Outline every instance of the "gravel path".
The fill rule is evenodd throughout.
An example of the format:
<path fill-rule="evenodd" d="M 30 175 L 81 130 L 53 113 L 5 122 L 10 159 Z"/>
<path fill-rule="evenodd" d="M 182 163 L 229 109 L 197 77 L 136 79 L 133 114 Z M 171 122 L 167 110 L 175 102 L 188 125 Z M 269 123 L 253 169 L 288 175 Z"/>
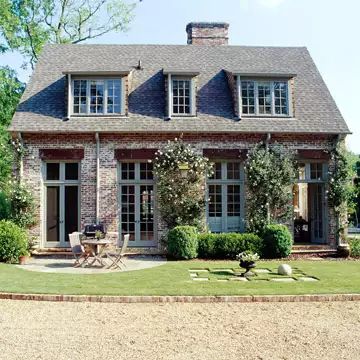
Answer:
<path fill-rule="evenodd" d="M 190 360 L 245 359 L 360 359 L 360 302 L 308 303 L 196 304 L 112 304 L 90 303 L 64 303 L 0 300 L 0 359 L 44 359 L 48 360 L 109 359 L 182 359 Z"/>

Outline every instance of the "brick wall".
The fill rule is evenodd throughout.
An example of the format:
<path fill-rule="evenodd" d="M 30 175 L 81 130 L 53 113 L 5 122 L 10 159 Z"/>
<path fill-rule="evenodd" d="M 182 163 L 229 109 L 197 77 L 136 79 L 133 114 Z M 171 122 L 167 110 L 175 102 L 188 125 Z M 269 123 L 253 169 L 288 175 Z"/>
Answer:
<path fill-rule="evenodd" d="M 194 45 L 228 45 L 228 32 L 229 24 L 225 23 L 200 23 L 189 23 L 186 28 L 187 36 L 188 36 L 187 43 Z"/>
<path fill-rule="evenodd" d="M 40 224 L 44 217 L 43 200 L 43 193 L 41 177 L 41 161 L 39 157 L 39 149 L 50 148 L 84 148 L 84 158 L 81 162 L 81 227 L 96 220 L 96 143 L 94 134 L 84 135 L 73 134 L 55 135 L 36 135 L 24 134 L 23 138 L 26 151 L 24 157 L 24 174 L 23 181 L 29 184 L 33 192 L 37 206 L 37 217 L 40 223 L 32 229 L 32 233 L 43 238 L 44 234 Z M 106 223 L 109 232 L 114 234 L 118 231 L 117 176 L 117 162 L 114 156 L 114 149 L 160 148 L 170 141 L 181 134 L 147 134 L 125 133 L 123 134 L 100 134 L 100 200 L 99 207 L 100 221 Z M 184 141 L 191 143 L 200 154 L 203 149 L 247 149 L 265 138 L 266 134 L 227 134 L 183 134 Z M 280 135 L 273 135 L 271 141 L 276 141 L 291 149 L 330 149 L 333 145 L 333 138 L 325 135 Z M 333 210 L 329 207 L 328 214 L 328 242 L 335 247 L 335 222 Z M 159 241 L 165 230 L 165 227 L 159 218 L 157 231 Z"/>

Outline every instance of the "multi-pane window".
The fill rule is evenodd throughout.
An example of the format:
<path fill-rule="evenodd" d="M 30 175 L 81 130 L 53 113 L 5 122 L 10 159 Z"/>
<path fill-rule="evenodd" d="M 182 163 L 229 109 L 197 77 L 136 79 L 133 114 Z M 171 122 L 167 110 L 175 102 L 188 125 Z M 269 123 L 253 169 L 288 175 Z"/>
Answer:
<path fill-rule="evenodd" d="M 288 83 L 287 81 L 266 81 L 242 80 L 241 83 L 242 109 L 242 114 L 249 115 L 265 115 L 270 116 L 289 115 Z"/>
<path fill-rule="evenodd" d="M 258 85 L 258 113 L 261 114 L 271 114 L 271 87 L 270 82 L 259 82 Z"/>
<path fill-rule="evenodd" d="M 208 220 L 209 226 L 212 232 L 222 232 L 241 231 L 243 228 L 243 220 L 241 216 L 243 209 L 243 203 L 241 199 L 243 195 L 243 188 L 244 182 L 242 172 L 242 167 L 240 162 L 228 161 L 230 162 L 214 162 L 214 175 L 208 179 Z"/>
<path fill-rule="evenodd" d="M 187 115 L 191 114 L 191 79 L 173 79 L 172 82 L 172 113 L 179 115 Z"/>
<path fill-rule="evenodd" d="M 299 175 L 298 176 L 298 181 L 301 182 L 311 181 L 312 182 L 324 182 L 326 179 L 327 164 L 322 162 L 310 162 L 312 163 L 306 162 L 308 163 L 299 163 L 298 166 Z"/>
<path fill-rule="evenodd" d="M 121 95 L 121 80 L 108 80 L 107 83 L 107 112 L 108 114 L 115 113 L 120 113 Z"/>
<path fill-rule="evenodd" d="M 242 81 L 241 87 L 242 95 L 242 112 L 245 114 L 254 114 L 255 112 L 255 104 L 254 81 Z"/>
<path fill-rule="evenodd" d="M 91 80 L 90 85 L 90 113 L 104 113 L 104 81 L 102 80 Z"/>
<path fill-rule="evenodd" d="M 74 110 L 73 108 L 74 113 L 86 113 L 87 111 L 87 81 L 85 80 L 74 80 L 73 87 L 74 87 L 73 94 L 73 100 Z"/>
<path fill-rule="evenodd" d="M 285 82 L 274 82 L 274 92 L 275 110 L 275 114 L 280 115 L 288 115 L 288 109 L 287 88 L 287 83 Z"/>
<path fill-rule="evenodd" d="M 122 95 L 121 91 L 122 79 L 81 79 L 73 81 L 73 114 L 121 114 L 123 111 L 122 106 Z"/>

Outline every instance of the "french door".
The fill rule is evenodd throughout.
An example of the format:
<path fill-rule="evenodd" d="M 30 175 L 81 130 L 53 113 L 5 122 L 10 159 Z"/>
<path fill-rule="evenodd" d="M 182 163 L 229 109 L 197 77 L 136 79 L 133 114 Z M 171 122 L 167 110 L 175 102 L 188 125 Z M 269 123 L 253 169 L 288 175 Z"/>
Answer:
<path fill-rule="evenodd" d="M 147 162 L 122 162 L 118 165 L 120 169 L 119 174 L 119 222 L 121 238 L 126 234 L 130 234 L 130 240 L 129 245 L 135 247 L 146 247 L 156 245 L 156 236 L 154 220 L 155 192 L 154 185 L 152 164 Z"/>
<path fill-rule="evenodd" d="M 324 224 L 324 211 L 325 203 L 324 184 L 310 184 L 309 188 L 310 208 L 310 220 L 311 238 L 314 243 L 325 243 Z"/>
<path fill-rule="evenodd" d="M 44 226 L 45 242 L 45 247 L 69 247 L 69 234 L 80 229 L 80 199 L 79 176 L 79 163 L 69 162 L 46 162 L 43 167 L 44 188 L 45 218 Z"/>
<path fill-rule="evenodd" d="M 243 231 L 244 225 L 243 217 L 244 211 L 244 196 L 243 169 L 240 162 L 216 162 L 214 165 L 214 175 L 208 179 L 208 193 L 207 216 L 209 228 L 213 232 L 238 232 Z"/>

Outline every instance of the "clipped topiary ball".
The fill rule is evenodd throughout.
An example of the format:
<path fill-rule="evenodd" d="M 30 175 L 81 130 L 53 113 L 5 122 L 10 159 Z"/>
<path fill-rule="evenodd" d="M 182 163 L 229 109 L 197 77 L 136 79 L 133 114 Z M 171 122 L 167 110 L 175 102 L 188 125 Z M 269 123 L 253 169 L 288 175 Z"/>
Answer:
<path fill-rule="evenodd" d="M 269 225 L 265 228 L 264 235 L 264 257 L 269 258 L 283 258 L 289 256 L 291 252 L 293 242 L 292 241 L 292 237 L 290 233 L 288 228 L 284 225 Z"/>
<path fill-rule="evenodd" d="M 192 226 L 177 226 L 169 231 L 168 236 L 168 241 L 167 245 L 168 249 L 168 254 L 177 259 L 192 259 L 197 257 L 198 241 L 198 233 L 196 228 Z"/>

